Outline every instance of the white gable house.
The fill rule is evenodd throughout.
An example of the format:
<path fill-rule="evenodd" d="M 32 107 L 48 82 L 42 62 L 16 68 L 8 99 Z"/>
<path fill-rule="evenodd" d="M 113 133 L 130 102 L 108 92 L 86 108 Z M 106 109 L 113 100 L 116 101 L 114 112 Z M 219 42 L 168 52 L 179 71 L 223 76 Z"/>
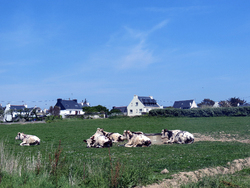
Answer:
<path fill-rule="evenodd" d="M 147 113 L 151 110 L 153 109 L 157 109 L 161 108 L 157 102 L 156 101 L 152 96 L 146 97 L 145 97 L 134 95 L 134 97 L 130 103 L 127 107 L 127 115 L 130 116 L 139 116 L 143 114 L 143 113 Z"/>

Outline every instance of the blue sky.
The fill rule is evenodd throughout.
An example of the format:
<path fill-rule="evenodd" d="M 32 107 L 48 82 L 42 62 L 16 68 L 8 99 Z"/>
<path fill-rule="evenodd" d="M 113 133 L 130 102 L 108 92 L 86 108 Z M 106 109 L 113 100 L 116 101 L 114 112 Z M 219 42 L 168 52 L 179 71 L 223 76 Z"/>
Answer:
<path fill-rule="evenodd" d="M 249 75 L 250 65 L 249 61 L 250 57 L 250 1 L 246 0 L 239 1 L 227 0 L 191 0 L 187 1 L 179 0 L 121 0 L 94 0 L 55 0 L 51 1 L 37 0 L 1 0 L 0 13 L 0 102 L 4 107 L 7 103 L 16 104 L 26 104 L 30 107 L 37 106 L 45 109 L 55 105 L 57 98 L 82 100 L 86 99 L 93 106 L 100 104 L 110 109 L 114 106 L 127 106 L 135 94 L 141 96 L 153 96 L 160 105 L 167 106 L 173 105 L 174 101 L 194 99 L 198 103 L 207 98 L 215 101 L 226 100 L 232 97 L 238 97 L 250 102 L 250 79 Z"/>

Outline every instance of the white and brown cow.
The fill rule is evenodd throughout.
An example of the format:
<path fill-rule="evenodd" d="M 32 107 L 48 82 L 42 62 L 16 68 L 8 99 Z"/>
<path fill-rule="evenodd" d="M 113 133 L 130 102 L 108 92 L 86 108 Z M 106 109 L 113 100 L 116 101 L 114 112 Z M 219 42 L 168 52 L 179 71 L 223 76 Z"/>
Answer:
<path fill-rule="evenodd" d="M 123 135 L 122 135 L 118 133 L 108 132 L 103 130 L 103 129 L 99 129 L 103 132 L 103 135 L 111 139 L 113 143 L 114 142 L 120 142 L 124 141 L 124 139 Z"/>
<path fill-rule="evenodd" d="M 124 130 L 123 136 L 128 140 L 128 143 L 125 144 L 125 147 L 146 147 L 151 145 L 151 140 L 147 137 L 141 132 L 132 132 L 129 130 Z"/>
<path fill-rule="evenodd" d="M 20 146 L 25 146 L 36 145 L 40 145 L 40 140 L 37 136 L 31 135 L 26 134 L 18 132 L 17 136 L 14 138 L 17 140 L 22 140 L 22 144 L 21 142 Z"/>
<path fill-rule="evenodd" d="M 98 136 L 93 136 L 86 140 L 82 140 L 87 144 L 87 148 L 94 147 L 94 148 L 98 148 L 111 147 L 112 146 L 112 142 L 111 139 L 103 135 L 96 135 Z"/>
<path fill-rule="evenodd" d="M 164 143 L 168 144 L 169 143 L 188 144 L 192 144 L 194 142 L 194 138 L 193 134 L 190 133 L 186 131 L 176 130 L 171 130 L 163 129 L 161 134 L 161 138 L 164 139 Z"/>

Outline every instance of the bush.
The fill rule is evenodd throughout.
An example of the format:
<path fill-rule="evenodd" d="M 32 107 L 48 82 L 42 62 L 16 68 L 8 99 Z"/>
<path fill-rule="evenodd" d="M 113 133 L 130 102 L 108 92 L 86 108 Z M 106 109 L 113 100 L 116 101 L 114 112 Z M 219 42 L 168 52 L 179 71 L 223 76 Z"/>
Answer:
<path fill-rule="evenodd" d="M 158 109 L 152 110 L 149 112 L 149 116 L 154 116 L 173 117 L 210 117 L 229 116 L 246 116 L 250 115 L 250 107 L 226 107 L 222 108 L 203 108 L 183 109 L 170 108 L 162 109 Z"/>
<path fill-rule="evenodd" d="M 46 123 L 50 123 L 58 120 L 62 120 L 62 116 L 60 115 L 61 116 L 49 115 L 51 116 L 47 116 L 45 119 Z"/>

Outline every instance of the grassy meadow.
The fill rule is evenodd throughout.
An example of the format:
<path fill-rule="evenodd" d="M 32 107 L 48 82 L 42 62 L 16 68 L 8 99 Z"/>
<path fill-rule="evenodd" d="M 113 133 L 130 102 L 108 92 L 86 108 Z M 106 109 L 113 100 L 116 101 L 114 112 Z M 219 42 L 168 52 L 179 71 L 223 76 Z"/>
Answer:
<path fill-rule="evenodd" d="M 196 142 L 190 145 L 180 145 L 176 144 L 168 145 L 153 145 L 147 148 L 125 148 L 116 143 L 110 148 L 86 148 L 86 144 L 82 141 L 93 135 L 98 127 L 110 132 L 118 132 L 122 134 L 124 130 L 139 131 L 146 133 L 160 133 L 163 128 L 172 129 L 179 129 L 188 131 L 192 133 L 198 133 L 215 137 L 219 137 L 221 132 L 231 135 L 237 139 L 241 138 L 250 139 L 250 117 L 219 117 L 197 118 L 168 118 L 146 117 L 138 117 L 134 118 L 125 118 L 103 119 L 94 120 L 88 119 L 67 119 L 45 124 L 14 124 L 10 125 L 0 124 L 0 187 L 92 187 L 132 187 L 136 185 L 141 185 L 150 184 L 165 178 L 170 178 L 171 174 L 177 173 L 181 171 L 191 171 L 207 167 L 226 166 L 227 162 L 242 158 L 250 157 L 250 145 L 238 142 Z M 22 132 L 38 136 L 41 140 L 41 145 L 38 146 L 22 147 L 18 145 L 22 142 L 14 140 L 18 132 Z M 161 174 L 160 172 L 167 167 L 169 174 Z"/>

